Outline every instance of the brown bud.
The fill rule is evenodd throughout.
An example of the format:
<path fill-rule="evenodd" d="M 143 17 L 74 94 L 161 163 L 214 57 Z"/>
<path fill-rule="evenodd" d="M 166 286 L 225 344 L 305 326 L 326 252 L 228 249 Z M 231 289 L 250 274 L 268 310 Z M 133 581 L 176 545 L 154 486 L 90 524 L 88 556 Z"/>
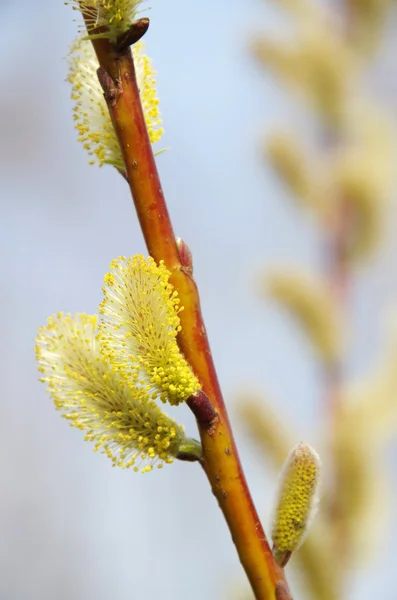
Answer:
<path fill-rule="evenodd" d="M 180 237 L 176 238 L 176 243 L 179 255 L 179 257 L 183 271 L 191 275 L 193 274 L 193 266 L 192 253 L 187 245 Z"/>
<path fill-rule="evenodd" d="M 218 415 L 208 397 L 202 390 L 199 390 L 187 398 L 186 402 L 200 424 L 211 434 L 214 430 L 219 420 Z"/>
<path fill-rule="evenodd" d="M 150 22 L 148 18 L 142 18 L 132 23 L 132 24 L 127 31 L 118 36 L 116 43 L 116 49 L 118 52 L 122 52 L 132 45 L 139 41 L 147 31 L 149 27 Z"/>

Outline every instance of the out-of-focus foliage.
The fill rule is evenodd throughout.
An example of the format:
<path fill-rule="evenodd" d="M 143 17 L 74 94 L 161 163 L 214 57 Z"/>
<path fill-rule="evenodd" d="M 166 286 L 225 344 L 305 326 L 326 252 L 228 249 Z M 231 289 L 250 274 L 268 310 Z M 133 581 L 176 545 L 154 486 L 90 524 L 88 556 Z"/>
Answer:
<path fill-rule="evenodd" d="M 266 286 L 268 294 L 282 306 L 286 308 L 298 322 L 320 357 L 323 361 L 327 362 L 337 359 L 342 350 L 342 331 L 338 306 L 327 283 L 318 277 L 312 276 L 303 271 L 283 268 L 268 275 L 266 279 Z"/>
<path fill-rule="evenodd" d="M 396 329 L 389 324 L 387 350 L 378 366 L 356 383 L 349 382 L 343 375 L 347 348 L 345 344 L 349 332 L 349 310 L 344 302 L 358 267 L 380 250 L 390 200 L 395 189 L 395 167 L 396 145 L 395 123 L 379 99 L 372 97 L 364 82 L 371 72 L 372 58 L 382 36 L 382 28 L 392 10 L 391 0 L 345 0 L 332 10 L 309 0 L 283 0 L 280 4 L 289 15 L 294 33 L 283 41 L 280 36 L 257 34 L 252 44 L 254 55 L 266 74 L 272 73 L 299 99 L 312 117 L 310 135 L 303 129 L 274 129 L 265 145 L 265 156 L 299 207 L 313 214 L 323 240 L 324 276 L 321 280 L 300 268 L 295 270 L 278 268 L 265 277 L 267 294 L 288 310 L 317 351 L 324 390 L 326 423 L 321 426 L 316 447 L 325 464 L 320 511 L 306 541 L 290 562 L 302 585 L 303 597 L 315 600 L 340 600 L 348 597 L 349 569 L 359 568 L 383 534 L 380 516 L 387 514 L 388 478 L 382 467 L 381 456 L 387 442 L 397 431 Z M 300 441 L 300 433 L 294 430 L 292 416 L 282 414 L 278 405 L 267 401 L 258 392 L 245 392 L 238 399 L 241 419 L 259 451 L 278 471 L 293 445 Z"/>

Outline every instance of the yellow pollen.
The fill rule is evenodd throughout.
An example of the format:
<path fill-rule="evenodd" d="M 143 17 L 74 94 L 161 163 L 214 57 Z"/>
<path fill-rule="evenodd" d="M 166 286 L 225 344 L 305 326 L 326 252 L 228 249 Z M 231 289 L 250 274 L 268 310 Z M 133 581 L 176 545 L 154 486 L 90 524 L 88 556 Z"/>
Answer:
<path fill-rule="evenodd" d="M 287 459 L 284 466 L 272 530 L 272 538 L 275 548 L 279 552 L 294 552 L 302 542 L 310 520 L 316 507 L 316 493 L 318 488 L 320 467 L 319 457 L 311 447 L 302 443 L 294 447 Z"/>
<path fill-rule="evenodd" d="M 145 389 L 138 385 L 132 384 L 122 372 L 114 369 L 102 348 L 103 342 L 97 326 L 97 315 L 78 314 L 74 315 L 58 313 L 49 318 L 46 325 L 40 328 L 37 339 L 36 352 L 39 370 L 57 409 L 61 411 L 64 418 L 73 426 L 85 432 L 85 440 L 94 442 L 94 451 L 100 451 L 109 457 L 115 466 L 149 472 L 154 464 L 172 461 L 185 437 L 181 427 L 161 411 Z"/>
<path fill-rule="evenodd" d="M 74 10 L 84 13 L 88 28 L 99 27 L 103 27 L 104 31 L 100 34 L 95 34 L 100 36 L 109 38 L 113 41 L 122 33 L 128 29 L 137 16 L 137 11 L 143 0 L 66 0 L 65 4 L 71 5 Z"/>
<path fill-rule="evenodd" d="M 101 328 L 103 339 L 103 351 L 115 368 L 133 381 L 139 378 L 149 394 L 157 394 L 161 400 L 174 405 L 186 400 L 189 396 L 200 388 L 199 383 L 177 345 L 176 336 L 180 330 L 179 307 L 180 302 L 177 293 L 169 282 L 170 273 L 161 261 L 158 266 L 150 256 L 147 260 L 139 254 L 131 258 L 120 257 L 111 262 L 112 273 L 106 275 L 103 288 L 104 298 L 99 309 L 104 318 Z M 162 426 L 158 425 L 157 432 L 162 433 Z"/>
<path fill-rule="evenodd" d="M 106 164 L 112 165 L 120 169 L 124 169 L 124 162 L 115 131 L 113 127 L 106 102 L 97 75 L 98 62 L 91 41 L 79 36 L 72 46 L 69 61 L 69 72 L 68 79 L 72 86 L 72 98 L 74 102 L 73 116 L 79 140 L 87 151 L 93 163 L 97 162 L 101 166 Z M 159 140 L 162 134 L 160 114 L 156 88 L 155 73 L 151 65 L 151 61 L 144 53 L 144 42 L 137 42 L 132 49 L 138 86 L 150 142 L 153 144 Z"/>

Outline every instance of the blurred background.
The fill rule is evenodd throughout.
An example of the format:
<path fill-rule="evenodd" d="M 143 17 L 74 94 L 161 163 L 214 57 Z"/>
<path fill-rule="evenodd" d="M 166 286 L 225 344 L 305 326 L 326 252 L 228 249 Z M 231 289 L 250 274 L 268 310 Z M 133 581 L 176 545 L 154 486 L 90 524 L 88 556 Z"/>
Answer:
<path fill-rule="evenodd" d="M 76 32 L 72 9 L 52 0 L 1 0 L 0 128 L 1 266 L 0 493 L 0 600 L 126 599 L 230 599 L 245 595 L 244 577 L 222 516 L 198 466 L 178 463 L 146 476 L 115 469 L 58 416 L 38 379 L 34 354 L 35 331 L 57 310 L 94 313 L 100 300 L 100 285 L 112 257 L 146 252 L 126 184 L 114 169 L 91 167 L 74 131 L 65 57 Z M 293 200 L 293 191 L 280 180 L 263 156 L 266 134 L 280 122 L 292 135 L 316 131 L 310 113 L 283 83 L 255 61 L 250 47 L 263 31 L 286 35 L 299 16 L 288 17 L 274 5 L 256 0 L 203 0 L 199 3 L 171 0 L 152 3 L 146 45 L 157 72 L 165 134 L 161 144 L 171 149 L 157 159 L 176 233 L 190 245 L 213 353 L 253 496 L 268 532 L 278 472 L 256 438 L 240 406 L 248 394 L 271 402 L 282 430 L 285 416 L 295 428 L 287 442 L 307 441 L 327 453 L 327 410 L 322 372 L 300 330 L 261 290 L 263 272 L 280 264 L 296 264 L 310 272 L 324 269 L 324 230 L 310 211 L 305 214 Z M 351 269 L 346 314 L 349 330 L 343 369 L 345 379 L 361 379 L 382 359 L 391 316 L 397 307 L 397 211 L 391 190 L 377 251 Z M 392 426 L 388 431 L 369 481 L 377 510 L 372 511 L 371 527 L 361 532 L 366 555 L 347 563 L 340 598 L 393 600 L 397 583 L 396 446 Z M 397 111 L 396 18 L 390 9 L 374 53 L 365 59 L 361 84 L 393 124 Z M 296 600 L 308 597 L 293 564 L 286 568 Z M 176 415 L 194 437 L 197 428 L 188 410 L 182 406 Z M 375 476 L 379 469 L 385 476 L 380 484 Z M 385 421 L 394 424 L 392 408 Z M 367 422 L 370 455 L 371 422 Z M 337 13 L 341 6 L 328 4 Z"/>

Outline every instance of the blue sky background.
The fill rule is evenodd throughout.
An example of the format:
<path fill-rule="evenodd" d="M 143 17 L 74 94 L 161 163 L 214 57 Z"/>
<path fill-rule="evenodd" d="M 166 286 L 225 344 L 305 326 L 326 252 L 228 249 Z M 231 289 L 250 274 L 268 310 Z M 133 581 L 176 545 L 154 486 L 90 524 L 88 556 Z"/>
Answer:
<path fill-rule="evenodd" d="M 100 284 L 112 257 L 146 251 L 125 183 L 113 169 L 90 167 L 73 129 L 70 96 L 64 59 L 76 30 L 71 9 L 60 1 L 1 1 L 0 127 L 1 251 L 0 506 L 0 599 L 5 600 L 135 599 L 206 600 L 229 599 L 240 568 L 228 532 L 199 467 L 179 463 L 147 477 L 113 469 L 104 457 L 94 454 L 88 444 L 57 415 L 37 378 L 33 349 L 36 329 L 57 310 L 95 312 L 100 299 Z M 258 69 L 247 52 L 250 33 L 263 25 L 272 28 L 280 19 L 267 5 L 256 0 L 153 1 L 150 30 L 145 41 L 158 73 L 158 85 L 166 134 L 162 142 L 171 149 L 157 158 L 176 233 L 185 239 L 193 252 L 195 272 L 217 369 L 228 402 L 254 498 L 267 526 L 275 479 L 262 458 L 256 457 L 236 417 L 236 392 L 249 387 L 271 394 L 295 423 L 298 438 L 316 444 L 322 410 L 318 373 L 309 349 L 281 313 L 255 295 L 255 273 L 268 265 L 293 262 L 315 269 L 321 264 L 320 235 L 314 224 L 294 210 L 285 191 L 261 159 L 258 149 L 267 129 L 277 122 L 293 121 L 288 95 Z M 349 371 L 354 375 L 370 366 L 378 351 L 384 307 L 396 303 L 396 241 L 389 234 L 380 257 L 356 275 L 351 306 L 354 331 L 350 345 Z M 393 512 L 380 557 L 358 578 L 348 598 L 366 600 L 380 596 L 392 600 L 397 581 L 393 557 L 397 550 L 397 520 Z M 391 44 L 385 50 L 386 78 L 395 77 Z M 186 408 L 179 409 L 178 417 L 194 435 L 195 424 Z M 388 448 L 394 498 L 396 493 L 395 447 Z M 396 213 L 391 210 L 388 226 L 391 233 L 397 229 Z M 209 575 L 204 580 L 197 575 L 198 567 Z"/>

